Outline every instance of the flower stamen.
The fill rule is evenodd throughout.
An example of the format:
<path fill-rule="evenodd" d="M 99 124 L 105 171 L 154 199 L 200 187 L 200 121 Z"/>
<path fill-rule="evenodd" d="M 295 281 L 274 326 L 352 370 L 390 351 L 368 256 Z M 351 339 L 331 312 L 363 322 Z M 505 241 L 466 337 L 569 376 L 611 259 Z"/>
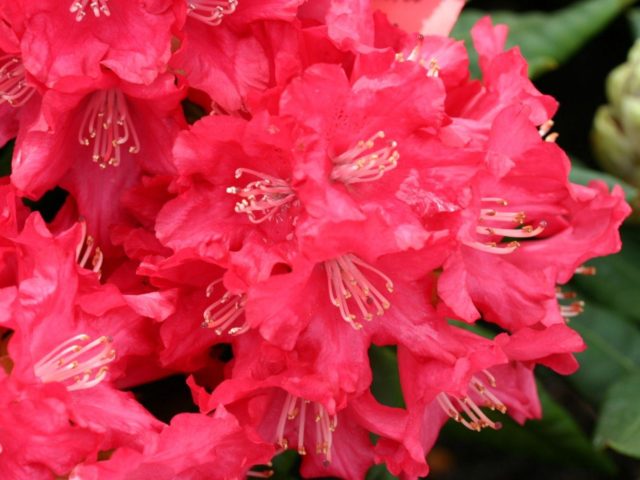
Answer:
<path fill-rule="evenodd" d="M 525 212 L 519 211 L 505 211 L 494 208 L 480 208 L 479 224 L 476 227 L 476 234 L 494 237 L 503 237 L 523 239 L 534 238 L 541 234 L 548 225 L 545 221 L 539 222 L 538 226 L 528 225 L 524 225 L 526 217 Z M 521 245 L 520 242 L 514 240 L 507 243 L 500 243 L 493 239 L 487 242 L 477 241 L 465 242 L 465 244 L 483 252 L 497 254 L 509 254 L 513 252 Z M 490 203 L 496 204 L 501 207 L 507 207 L 508 203 L 506 200 L 498 197 L 484 197 L 480 200 L 485 204 Z M 510 227 L 504 224 L 515 224 L 516 227 Z"/>
<path fill-rule="evenodd" d="M 331 179 L 348 185 L 350 184 L 374 181 L 382 177 L 386 171 L 394 169 L 397 165 L 399 154 L 396 148 L 398 143 L 394 141 L 389 141 L 384 145 L 379 145 L 379 141 L 385 138 L 385 132 L 379 131 L 367 140 L 359 142 L 352 148 L 332 159 L 334 166 L 331 173 Z"/>
<path fill-rule="evenodd" d="M 92 341 L 88 335 L 81 334 L 75 336 L 60 344 L 34 365 L 34 372 L 44 383 L 57 382 L 63 383 L 69 391 L 91 388 L 99 383 L 107 376 L 108 366 L 116 357 L 116 353 L 112 346 L 112 341 L 109 337 L 103 336 Z"/>
<path fill-rule="evenodd" d="M 32 97 L 36 90 L 35 88 L 27 83 L 25 73 L 25 69 L 19 57 L 12 55 L 4 55 L 0 57 L 0 106 L 4 101 L 13 107 L 18 107 L 23 105 Z"/>
<path fill-rule="evenodd" d="M 391 305 L 389 301 L 371 282 L 363 273 L 362 269 L 369 271 L 384 281 L 386 289 L 389 293 L 393 293 L 393 281 L 383 273 L 352 254 L 346 254 L 323 263 L 327 274 L 328 288 L 329 294 L 332 304 L 338 308 L 343 319 L 356 329 L 362 328 L 362 324 L 356 321 L 357 316 L 350 311 L 349 300 L 353 300 L 364 319 L 368 321 L 373 320 L 373 313 L 382 316 Z"/>
<path fill-rule="evenodd" d="M 71 5 L 69 9 L 70 13 L 75 13 L 75 20 L 78 22 L 82 21 L 86 15 L 86 8 L 88 4 L 93 14 L 96 18 L 99 18 L 101 14 L 108 17 L 111 13 L 108 7 L 108 0 L 75 0 Z"/>
<path fill-rule="evenodd" d="M 86 268 L 96 273 L 100 276 L 102 264 L 103 264 L 104 256 L 100 248 L 95 246 L 95 240 L 91 235 L 87 235 L 86 224 L 82 223 L 83 229 L 82 241 L 81 241 L 76 248 L 76 261 L 81 268 Z M 91 258 L 90 266 L 87 265 Z"/>
<path fill-rule="evenodd" d="M 106 168 L 108 165 L 117 166 L 121 163 L 121 147 L 129 142 L 128 152 L 134 154 L 140 152 L 140 142 L 130 114 L 128 110 L 127 103 L 123 93 L 117 89 L 99 90 L 92 94 L 85 108 L 81 125 L 78 135 L 79 144 L 87 146 L 93 144 L 92 160 L 102 168 Z"/>
<path fill-rule="evenodd" d="M 297 450 L 300 455 L 306 455 L 307 451 L 304 440 L 307 431 L 305 428 L 311 403 L 313 402 L 316 440 L 316 453 L 321 454 L 325 456 L 325 463 L 331 463 L 331 456 L 333 441 L 333 434 L 337 427 L 337 415 L 329 415 L 324 405 L 287 394 L 276 427 L 275 443 L 281 448 L 285 450 L 289 448 L 289 442 L 285 435 L 285 431 L 287 426 L 287 422 L 293 422 L 297 419 L 297 433 L 296 437 L 297 445 Z"/>
<path fill-rule="evenodd" d="M 250 327 L 244 318 L 240 326 L 233 326 L 235 321 L 244 314 L 246 302 L 246 294 L 233 294 L 225 290 L 221 297 L 207 307 L 203 314 L 204 320 L 201 327 L 213 329 L 217 335 L 221 335 L 226 332 L 231 335 L 239 335 L 245 333 Z M 220 279 L 209 284 L 206 290 L 206 294 L 207 298 L 211 298 L 217 285 L 223 281 Z"/>
<path fill-rule="evenodd" d="M 554 121 L 550 119 L 545 122 L 539 127 L 538 131 L 540 135 L 546 142 L 555 143 L 559 135 L 557 132 L 551 132 L 554 125 Z"/>
<path fill-rule="evenodd" d="M 493 421 L 485 414 L 474 400 L 468 395 L 462 398 L 442 392 L 437 395 L 437 400 L 441 407 L 448 416 L 457 422 L 462 424 L 467 428 L 478 432 L 485 428 L 489 427 L 496 430 L 501 428 L 501 423 Z M 506 413 L 507 408 L 487 386 L 477 377 L 473 376 L 470 382 L 470 386 L 476 394 L 482 398 L 484 407 L 491 409 L 492 411 L 497 410 L 502 413 Z M 485 371 L 491 386 L 495 388 L 495 379 L 490 373 Z"/>
<path fill-rule="evenodd" d="M 251 222 L 258 224 L 271 219 L 279 212 L 283 209 L 287 208 L 295 201 L 296 197 L 295 193 L 287 182 L 283 180 L 263 173 L 248 169 L 242 168 L 236 170 L 234 178 L 238 179 L 244 174 L 252 175 L 260 179 L 249 183 L 243 188 L 232 186 L 226 189 L 227 193 L 238 195 L 243 199 L 236 203 L 235 210 L 238 213 L 245 213 Z"/>
<path fill-rule="evenodd" d="M 224 16 L 232 14 L 236 9 L 238 5 L 238 0 L 187 0 L 187 15 L 210 26 L 218 26 L 222 21 Z"/>

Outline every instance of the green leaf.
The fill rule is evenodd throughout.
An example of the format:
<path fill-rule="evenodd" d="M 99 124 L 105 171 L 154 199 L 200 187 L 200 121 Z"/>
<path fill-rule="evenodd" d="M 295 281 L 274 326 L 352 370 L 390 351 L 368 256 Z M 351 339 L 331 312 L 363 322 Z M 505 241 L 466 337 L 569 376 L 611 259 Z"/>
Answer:
<path fill-rule="evenodd" d="M 581 366 L 579 370 L 568 379 L 586 399 L 596 403 L 601 403 L 608 388 L 619 379 L 634 373 L 640 373 L 640 330 L 619 314 L 601 307 L 592 302 L 587 302 L 584 313 L 577 317 L 571 322 L 570 326 L 579 332 L 584 339 L 588 348 L 576 356 Z"/>
<path fill-rule="evenodd" d="M 596 267 L 597 275 L 593 276 L 576 275 L 572 282 L 584 296 L 587 301 L 594 300 L 606 307 L 619 313 L 624 317 L 640 323 L 640 297 L 638 287 L 640 283 L 640 227 L 628 225 L 621 230 L 623 247 L 621 252 L 612 256 L 590 260 L 587 264 Z"/>
<path fill-rule="evenodd" d="M 628 202 L 631 203 L 637 202 L 639 198 L 639 193 L 637 188 L 610 174 L 595 170 L 589 168 L 578 164 L 574 161 L 572 161 L 572 167 L 570 175 L 570 180 L 575 183 L 586 185 L 593 180 L 603 180 L 611 189 L 616 185 L 620 185 L 624 191 Z"/>
<path fill-rule="evenodd" d="M 611 460 L 604 454 L 596 451 L 588 438 L 565 409 L 553 400 L 540 384 L 538 388 L 544 415 L 541 420 L 529 421 L 522 427 L 508 417 L 493 412 L 489 413 L 493 420 L 499 420 L 503 427 L 499 430 L 486 429 L 479 433 L 472 432 L 451 421 L 444 429 L 445 435 L 452 439 L 467 443 L 475 450 L 486 449 L 489 454 L 495 455 L 497 451 L 528 458 L 532 460 L 557 464 L 577 466 L 607 474 L 614 473 L 615 467 Z"/>
<path fill-rule="evenodd" d="M 385 465 L 381 464 L 382 465 L 377 465 L 371 468 L 367 474 L 366 480 L 397 480 L 397 477 L 388 472 Z"/>
<path fill-rule="evenodd" d="M 640 8 L 634 8 L 628 11 L 627 17 L 633 34 L 635 38 L 640 38 Z"/>
<path fill-rule="evenodd" d="M 537 12 L 517 13 L 502 11 L 488 12 L 471 9 L 464 10 L 454 29 L 453 37 L 470 41 L 470 29 L 476 21 L 489 13 L 495 23 L 504 23 L 510 26 L 510 33 L 507 44 L 509 47 L 518 45 L 529 62 L 529 75 L 534 78 L 556 68 L 567 60 L 592 38 L 636 0 L 582 0 L 562 9 L 548 13 Z M 472 54 L 474 65 L 476 65 L 475 55 Z"/>
<path fill-rule="evenodd" d="M 609 447 L 622 453 L 633 457 L 640 458 L 640 373 L 621 380 L 612 387 L 608 393 L 602 410 L 593 443 L 600 447 Z"/>
<path fill-rule="evenodd" d="M 394 349 L 389 347 L 378 347 L 372 345 L 369 351 L 369 358 L 373 374 L 373 378 L 371 390 L 377 400 L 381 403 L 388 406 L 400 408 L 404 408 L 405 405 L 400 382 L 396 353 Z"/>

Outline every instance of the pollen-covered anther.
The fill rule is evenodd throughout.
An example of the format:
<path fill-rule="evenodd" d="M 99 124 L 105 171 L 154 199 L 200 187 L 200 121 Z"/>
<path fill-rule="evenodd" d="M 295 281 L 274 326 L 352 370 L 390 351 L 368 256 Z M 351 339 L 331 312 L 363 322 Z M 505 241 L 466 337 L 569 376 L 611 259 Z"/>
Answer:
<path fill-rule="evenodd" d="M 239 4 L 238 0 L 187 0 L 187 15 L 210 26 L 216 26 L 220 24 L 225 16 L 234 13 Z"/>
<path fill-rule="evenodd" d="M 220 289 L 224 292 L 219 298 L 208 306 L 203 313 L 203 318 L 202 327 L 213 329 L 218 336 L 227 333 L 230 335 L 239 335 L 245 333 L 250 328 L 243 316 L 245 311 L 246 299 L 246 294 L 233 294 L 225 290 L 222 286 Z M 221 278 L 209 284 L 206 291 L 207 298 L 211 298 L 217 290 L 217 286 L 222 284 Z M 242 322 L 236 321 L 242 317 Z"/>
<path fill-rule="evenodd" d="M 99 383 L 107 376 L 108 366 L 116 357 L 116 353 L 112 346 L 112 341 L 109 337 L 103 336 L 93 340 L 87 335 L 79 334 L 67 340 L 59 345 L 34 365 L 34 371 L 43 383 L 58 382 L 64 383 L 68 391 L 91 388 Z"/>
<path fill-rule="evenodd" d="M 442 392 L 436 397 L 439 404 L 445 413 L 451 418 L 460 423 L 470 430 L 479 431 L 488 427 L 496 430 L 501 428 L 501 423 L 493 421 L 485 414 L 474 400 L 468 395 L 461 398 Z M 508 410 L 506 407 L 488 387 L 478 377 L 473 376 L 470 382 L 470 386 L 474 393 L 482 399 L 484 407 L 504 413 Z M 485 371 L 485 375 L 490 379 L 490 386 L 495 387 L 495 380 L 489 373 Z"/>
<path fill-rule="evenodd" d="M 372 320 L 375 314 L 381 317 L 392 304 L 379 289 L 375 287 L 365 273 L 370 273 L 382 280 L 388 293 L 393 293 L 393 283 L 390 278 L 380 271 L 352 254 L 346 254 L 324 262 L 327 277 L 329 294 L 332 304 L 338 308 L 343 319 L 356 329 L 360 329 L 363 325 L 357 321 L 357 315 L 351 312 L 350 303 L 355 303 L 361 317 L 368 321 Z"/>
<path fill-rule="evenodd" d="M 117 166 L 121 163 L 122 148 L 125 144 L 129 145 L 128 152 L 134 154 L 140 152 L 140 142 L 130 114 L 124 94 L 118 89 L 99 90 L 92 94 L 85 106 L 81 126 L 78 133 L 78 140 L 81 145 L 89 146 L 93 144 L 92 160 L 101 167 L 105 169 L 108 165 Z"/>
<path fill-rule="evenodd" d="M 79 266 L 91 270 L 99 275 L 100 275 L 103 262 L 104 256 L 100 248 L 96 246 L 94 238 L 86 233 L 86 224 L 82 223 L 83 229 L 83 238 L 76 248 L 76 260 Z"/>
<path fill-rule="evenodd" d="M 556 297 L 558 300 L 575 299 L 577 295 L 576 292 L 570 291 L 566 291 L 562 290 L 559 286 L 556 289 Z"/>
<path fill-rule="evenodd" d="M 395 168 L 400 155 L 396 149 L 398 143 L 394 141 L 385 141 L 385 135 L 384 131 L 379 131 L 367 140 L 357 142 L 355 146 L 332 159 L 334 166 L 330 176 L 332 180 L 341 182 L 348 185 L 350 184 L 374 181 L 382 177 L 386 172 Z"/>
<path fill-rule="evenodd" d="M 248 174 L 259 178 L 259 180 L 254 181 L 241 188 L 233 186 L 226 189 L 227 193 L 240 196 L 242 199 L 236 203 L 235 210 L 238 213 L 245 213 L 252 223 L 260 223 L 274 218 L 282 210 L 289 207 L 296 199 L 296 195 L 288 183 L 283 180 L 263 173 L 248 169 L 241 168 L 236 170 L 235 175 L 236 179 L 241 178 L 243 174 Z"/>
<path fill-rule="evenodd" d="M 579 267 L 575 270 L 576 275 L 577 274 L 591 276 L 597 275 L 597 271 L 596 267 L 583 265 Z"/>
<path fill-rule="evenodd" d="M 0 57 L 0 105 L 5 102 L 14 107 L 18 107 L 24 105 L 33 95 L 36 91 L 34 87 L 28 84 L 25 75 L 25 70 L 21 60 L 18 56 L 10 55 L 4 55 Z"/>
<path fill-rule="evenodd" d="M 100 17 L 100 15 L 109 16 L 111 13 L 108 6 L 108 0 L 75 0 L 71 5 L 69 9 L 70 12 L 75 14 L 75 20 L 79 22 L 83 20 L 87 13 L 86 11 L 87 5 L 95 17 Z"/>
<path fill-rule="evenodd" d="M 547 142 L 554 143 L 560 135 L 556 132 L 550 132 L 554 125 L 554 121 L 550 119 L 545 122 L 539 127 L 538 131 L 541 137 Z"/>
<path fill-rule="evenodd" d="M 333 435 L 337 427 L 337 416 L 329 414 L 323 405 L 287 394 L 279 418 L 276 429 L 276 444 L 283 449 L 288 449 L 290 444 L 285 435 L 288 422 L 292 422 L 296 440 L 297 450 L 300 455 L 305 455 L 309 452 L 305 446 L 305 434 L 309 433 L 306 427 L 308 419 L 315 422 L 316 454 L 324 454 L 326 464 L 331 462 Z"/>
<path fill-rule="evenodd" d="M 526 239 L 536 237 L 542 233 L 548 225 L 545 221 L 540 221 L 537 226 L 524 224 L 527 215 L 521 211 L 512 211 L 499 208 L 481 208 L 476 233 L 480 235 L 491 237 L 488 241 L 479 240 L 466 242 L 467 245 L 484 252 L 496 254 L 509 254 L 515 251 L 521 244 L 516 240 L 512 240 L 503 244 L 498 237 L 517 239 Z M 499 207 L 508 207 L 509 203 L 504 199 L 497 197 L 485 197 L 481 199 L 483 204 L 495 204 Z"/>
<path fill-rule="evenodd" d="M 583 313 L 585 305 L 583 301 L 575 301 L 568 305 L 560 305 L 560 312 L 562 316 L 566 319 L 572 318 L 577 316 Z"/>

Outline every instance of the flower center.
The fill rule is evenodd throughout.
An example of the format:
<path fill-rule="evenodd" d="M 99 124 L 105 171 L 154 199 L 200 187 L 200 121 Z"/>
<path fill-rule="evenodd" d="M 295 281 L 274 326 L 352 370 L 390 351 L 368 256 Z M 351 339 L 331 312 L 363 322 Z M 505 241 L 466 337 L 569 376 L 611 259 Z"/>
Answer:
<path fill-rule="evenodd" d="M 362 317 L 368 321 L 372 320 L 374 311 L 380 317 L 391 305 L 389 301 L 372 283 L 362 271 L 363 269 L 375 275 L 384 281 L 388 293 L 393 293 L 393 283 L 390 278 L 377 269 L 368 264 L 352 254 L 346 254 L 334 259 L 325 261 L 324 264 L 327 275 L 329 295 L 332 303 L 338 308 L 343 319 L 356 329 L 362 328 L 362 324 L 356 321 L 357 316 L 351 312 L 350 303 L 355 303 Z"/>
<path fill-rule="evenodd" d="M 95 246 L 95 239 L 90 235 L 86 235 L 86 224 L 83 223 L 83 239 L 76 248 L 76 260 L 80 267 L 89 269 L 100 275 L 101 268 L 103 263 L 104 256 L 100 248 Z M 87 265 L 90 259 L 91 261 L 90 266 Z"/>
<path fill-rule="evenodd" d="M 477 404 L 469 395 L 462 398 L 441 392 L 436 397 L 441 407 L 451 418 L 460 423 L 470 430 L 480 431 L 484 428 L 489 427 L 496 430 L 501 428 L 501 423 L 490 420 Z M 487 407 L 492 410 L 499 410 L 502 414 L 506 412 L 507 408 L 485 385 L 478 377 L 472 376 L 470 383 L 470 387 L 483 401 L 483 406 Z M 486 370 L 483 372 L 489 381 L 492 387 L 496 387 L 495 378 Z"/>
<path fill-rule="evenodd" d="M 69 9 L 70 12 L 75 14 L 75 20 L 79 22 L 83 20 L 87 13 L 86 10 L 87 4 L 95 17 L 100 17 L 101 14 L 105 16 L 110 16 L 110 11 L 108 7 L 108 0 L 75 0 L 71 5 Z"/>
<path fill-rule="evenodd" d="M 219 25 L 222 21 L 224 16 L 232 14 L 236 9 L 238 5 L 238 0 L 187 0 L 187 15 L 208 25 L 215 26 Z"/>
<path fill-rule="evenodd" d="M 294 431 L 298 430 L 295 434 L 298 453 L 305 456 L 307 452 L 305 445 L 306 422 L 309 415 L 313 415 L 313 419 L 315 423 L 316 453 L 324 455 L 326 463 L 331 463 L 331 459 L 333 442 L 333 433 L 337 427 L 337 415 L 329 415 L 323 405 L 287 394 L 279 418 L 276 429 L 276 441 L 277 445 L 284 449 L 288 449 L 290 444 L 285 434 L 288 422 L 292 422 Z"/>
<path fill-rule="evenodd" d="M 235 171 L 235 178 L 238 179 L 244 174 L 252 175 L 260 179 L 249 183 L 245 187 L 241 188 L 233 186 L 226 189 L 227 193 L 234 194 L 239 196 L 243 199 L 236 203 L 235 210 L 238 213 L 245 213 L 251 222 L 258 224 L 271 219 L 281 210 L 289 207 L 296 197 L 294 192 L 286 181 L 249 169 L 240 168 Z"/>
<path fill-rule="evenodd" d="M 233 326 L 237 319 L 244 314 L 246 302 L 246 294 L 233 294 L 221 288 L 223 294 L 206 308 L 203 314 L 204 320 L 201 327 L 213 329 L 217 335 L 221 335 L 226 332 L 231 335 L 239 335 L 248 331 L 250 327 L 244 318 L 239 326 Z M 206 290 L 206 297 L 210 299 L 213 295 L 217 285 L 222 283 L 221 278 L 209 284 Z"/>
<path fill-rule="evenodd" d="M 112 341 L 109 337 L 103 336 L 92 341 L 88 335 L 80 334 L 60 344 L 33 366 L 35 373 L 44 383 L 57 382 L 63 383 L 69 391 L 91 388 L 99 383 L 105 378 L 108 371 L 107 365 L 115 359 L 116 353 L 112 346 Z"/>
<path fill-rule="evenodd" d="M 427 71 L 427 76 L 432 77 L 439 77 L 440 68 L 437 59 L 432 57 L 427 60 L 427 54 L 422 50 L 424 38 L 420 35 L 417 40 L 416 44 L 409 52 L 400 52 L 396 53 L 395 60 L 400 63 L 407 61 L 418 63 L 421 66 Z"/>
<path fill-rule="evenodd" d="M 36 92 L 35 88 L 29 85 L 26 80 L 24 67 L 19 57 L 11 55 L 0 56 L 0 105 L 5 102 L 14 107 L 18 107 L 24 105 L 32 96 Z"/>
<path fill-rule="evenodd" d="M 538 236 L 546 227 L 546 222 L 541 221 L 536 228 L 531 225 L 524 225 L 526 214 L 521 211 L 504 211 L 493 208 L 481 208 L 479 220 L 476 230 L 477 234 L 494 238 L 490 241 L 484 242 L 479 241 L 465 242 L 467 245 L 484 252 L 496 254 L 509 254 L 516 250 L 521 244 L 517 241 L 512 241 L 505 243 L 494 240 L 497 237 L 524 238 L 532 238 Z M 508 207 L 508 202 L 504 199 L 492 197 L 485 197 L 480 200 L 486 204 L 497 204 L 502 207 Z"/>
<path fill-rule="evenodd" d="M 399 154 L 396 149 L 398 143 L 394 141 L 383 142 L 385 135 L 384 131 L 379 131 L 367 140 L 359 142 L 352 148 L 332 159 L 334 166 L 331 173 L 331 179 L 348 185 L 350 184 L 374 181 L 382 177 L 386 171 L 394 169 L 397 165 Z"/>
<path fill-rule="evenodd" d="M 119 89 L 100 90 L 92 94 L 85 108 L 81 125 L 78 135 L 79 143 L 86 146 L 93 144 L 92 160 L 104 168 L 109 165 L 118 166 L 121 160 L 121 147 L 129 143 L 128 153 L 138 153 L 140 149 L 140 142 L 127 107 L 126 100 L 123 93 Z"/>

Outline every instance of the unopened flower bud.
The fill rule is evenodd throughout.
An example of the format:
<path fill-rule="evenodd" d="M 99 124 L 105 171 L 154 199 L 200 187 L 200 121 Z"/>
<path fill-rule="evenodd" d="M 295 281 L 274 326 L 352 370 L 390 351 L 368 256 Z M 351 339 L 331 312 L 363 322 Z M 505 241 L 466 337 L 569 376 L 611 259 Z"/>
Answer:
<path fill-rule="evenodd" d="M 606 84 L 606 91 L 609 104 L 598 109 L 594 118 L 592 137 L 594 154 L 604 169 L 620 177 L 632 185 L 640 186 L 640 41 L 633 46 L 629 53 L 627 62 L 617 67 L 609 74 Z"/>

